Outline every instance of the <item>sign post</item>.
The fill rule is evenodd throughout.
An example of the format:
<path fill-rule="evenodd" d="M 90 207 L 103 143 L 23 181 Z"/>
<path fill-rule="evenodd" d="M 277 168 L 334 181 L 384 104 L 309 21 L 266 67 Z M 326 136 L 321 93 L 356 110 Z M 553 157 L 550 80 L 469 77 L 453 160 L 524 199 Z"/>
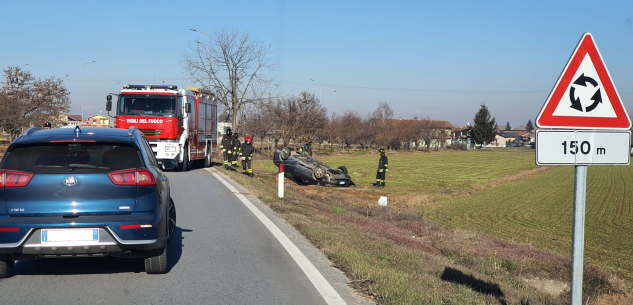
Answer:
<path fill-rule="evenodd" d="M 571 305 L 582 305 L 584 236 L 587 165 L 630 165 L 631 122 L 591 34 L 585 32 L 535 121 L 538 128 L 549 128 L 549 130 L 536 130 L 536 165 L 575 165 L 573 214 L 571 283 L 570 300 Z"/>
<path fill-rule="evenodd" d="M 284 173 L 283 162 L 279 164 L 278 183 L 278 197 L 280 198 L 284 198 Z"/>
<path fill-rule="evenodd" d="M 582 303 L 583 264 L 584 240 L 585 208 L 587 167 L 586 165 L 585 165 L 577 165 L 575 168 L 574 193 L 573 220 L 572 247 L 571 287 L 571 305 L 581 305 Z"/>

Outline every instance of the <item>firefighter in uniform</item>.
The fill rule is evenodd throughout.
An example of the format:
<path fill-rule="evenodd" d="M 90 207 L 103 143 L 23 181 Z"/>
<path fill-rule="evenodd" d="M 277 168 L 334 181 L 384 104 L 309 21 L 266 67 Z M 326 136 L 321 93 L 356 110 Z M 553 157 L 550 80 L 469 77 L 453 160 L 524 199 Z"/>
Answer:
<path fill-rule="evenodd" d="M 223 162 L 225 169 L 229 170 L 230 162 L 230 157 L 232 152 L 230 148 L 231 146 L 232 131 L 231 128 L 227 128 L 226 132 L 221 141 L 220 149 L 222 150 L 224 158 L 224 162 Z"/>
<path fill-rule="evenodd" d="M 252 145 L 252 138 L 248 135 L 245 140 L 245 143 L 242 144 L 240 150 L 239 155 L 241 159 L 241 163 L 243 168 L 243 173 L 241 174 L 247 174 L 251 179 L 254 175 L 251 167 L 251 163 L 254 149 Z"/>
<path fill-rule="evenodd" d="M 380 155 L 379 164 L 376 177 L 376 183 L 373 184 L 374 187 L 384 188 L 385 186 L 385 181 L 386 173 L 388 170 L 388 161 L 384 148 L 380 148 L 379 151 Z"/>
<path fill-rule="evenodd" d="M 236 131 L 233 135 L 231 144 L 233 155 L 231 158 L 232 161 L 230 166 L 236 168 L 238 167 L 238 158 L 240 147 L 241 149 L 241 144 L 239 140 L 239 136 L 237 132 Z"/>
<path fill-rule="evenodd" d="M 299 148 L 298 153 L 301 155 L 312 156 L 312 151 L 310 147 L 311 143 L 307 143 L 305 144 Z"/>

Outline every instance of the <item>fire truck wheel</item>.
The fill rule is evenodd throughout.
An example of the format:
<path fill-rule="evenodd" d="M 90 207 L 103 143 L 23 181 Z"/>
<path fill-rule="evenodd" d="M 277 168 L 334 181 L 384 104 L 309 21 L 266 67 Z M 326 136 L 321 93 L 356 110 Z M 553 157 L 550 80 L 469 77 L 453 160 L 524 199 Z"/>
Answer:
<path fill-rule="evenodd" d="M 186 171 L 188 170 L 189 162 L 189 153 L 188 155 L 189 150 L 189 146 L 187 145 L 186 144 L 184 151 L 183 149 L 184 154 L 183 157 L 183 161 L 181 165 L 180 163 L 179 170 L 182 171 Z"/>
<path fill-rule="evenodd" d="M 208 149 L 207 151 L 204 162 L 204 167 L 210 167 L 212 166 L 212 162 L 211 153 Z"/>

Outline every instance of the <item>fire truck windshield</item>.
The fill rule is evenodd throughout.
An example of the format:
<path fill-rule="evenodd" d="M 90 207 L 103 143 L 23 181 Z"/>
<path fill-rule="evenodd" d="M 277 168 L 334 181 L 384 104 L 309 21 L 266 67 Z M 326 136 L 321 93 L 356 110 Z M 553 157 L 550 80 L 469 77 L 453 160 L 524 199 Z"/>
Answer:
<path fill-rule="evenodd" d="M 176 116 L 177 114 L 176 102 L 177 100 L 176 96 L 170 95 L 132 94 L 126 95 L 124 94 L 119 96 L 117 115 L 127 115 L 150 116 Z"/>

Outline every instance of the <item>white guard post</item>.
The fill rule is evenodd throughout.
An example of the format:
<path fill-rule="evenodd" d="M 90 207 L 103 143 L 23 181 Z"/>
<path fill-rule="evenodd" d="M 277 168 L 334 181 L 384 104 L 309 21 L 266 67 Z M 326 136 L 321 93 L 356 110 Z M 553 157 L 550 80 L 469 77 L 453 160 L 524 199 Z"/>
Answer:
<path fill-rule="evenodd" d="M 284 198 L 284 174 L 283 163 L 281 163 L 280 166 L 280 170 L 278 176 L 278 197 L 280 198 Z"/>

